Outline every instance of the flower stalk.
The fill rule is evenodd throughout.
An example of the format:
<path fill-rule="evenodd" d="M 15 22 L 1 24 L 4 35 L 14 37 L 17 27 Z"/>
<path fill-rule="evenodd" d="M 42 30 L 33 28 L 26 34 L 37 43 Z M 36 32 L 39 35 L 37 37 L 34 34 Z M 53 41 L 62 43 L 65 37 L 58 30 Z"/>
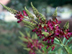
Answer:
<path fill-rule="evenodd" d="M 37 9 L 34 7 L 32 3 L 31 4 L 33 10 L 33 14 L 34 13 L 37 19 L 35 20 L 33 15 L 28 11 L 26 7 L 25 6 L 25 11 L 24 9 L 21 13 L 21 11 L 17 11 L 8 7 L 7 7 L 3 5 L 2 6 L 15 15 L 15 16 L 18 20 L 17 23 L 23 22 L 25 25 L 26 26 L 32 30 L 32 33 L 33 31 L 36 35 L 31 36 L 33 37 L 27 36 L 23 36 L 23 33 L 20 32 L 20 33 L 22 36 L 23 37 L 19 37 L 23 42 L 23 43 L 27 44 L 25 46 L 27 47 L 23 48 L 28 51 L 29 51 L 29 54 L 36 54 L 37 49 L 39 53 L 44 53 L 42 54 L 46 53 L 45 54 L 48 52 L 49 48 L 53 50 L 52 51 L 54 50 L 55 46 L 54 47 L 55 42 L 54 44 L 54 39 L 57 38 L 62 46 L 64 47 L 68 54 L 70 54 L 70 53 L 67 48 L 67 46 L 62 43 L 61 38 L 66 38 L 68 40 L 71 36 L 72 38 L 71 34 L 72 36 L 72 32 L 69 31 L 69 22 L 66 22 L 66 23 L 62 29 L 60 26 L 61 21 L 58 21 L 57 17 L 56 19 L 57 13 L 57 7 L 53 15 L 52 20 L 50 19 L 51 20 L 46 20 L 45 16 L 43 14 L 39 13 Z M 38 38 L 39 36 L 39 40 Z"/>

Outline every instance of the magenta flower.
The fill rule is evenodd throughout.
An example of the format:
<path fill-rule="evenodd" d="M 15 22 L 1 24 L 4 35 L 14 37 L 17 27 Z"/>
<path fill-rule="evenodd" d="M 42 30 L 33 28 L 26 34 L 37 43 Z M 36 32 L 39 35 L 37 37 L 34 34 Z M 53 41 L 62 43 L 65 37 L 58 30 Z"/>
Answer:
<path fill-rule="evenodd" d="M 29 41 L 27 42 L 24 41 L 25 44 L 27 44 L 27 48 L 30 48 L 31 50 L 29 51 L 29 54 L 37 54 L 35 53 L 36 50 L 40 49 L 45 46 L 42 45 L 42 43 L 39 43 L 39 41 L 37 39 L 32 39 L 28 37 L 23 37 Z M 30 41 L 30 40 L 32 40 Z M 30 39 L 30 40 L 29 40 Z"/>
<path fill-rule="evenodd" d="M 23 10 L 23 16 L 22 13 L 20 11 L 17 13 L 15 17 L 20 21 L 17 21 L 17 23 L 19 23 L 23 20 L 24 16 L 28 16 L 26 12 Z"/>
<path fill-rule="evenodd" d="M 68 29 L 66 30 L 65 31 L 63 36 L 67 39 L 69 39 L 71 37 L 72 33 L 71 31 L 70 33 Z"/>
<path fill-rule="evenodd" d="M 67 39 L 69 39 L 71 37 L 72 33 L 72 32 L 67 31 L 69 30 L 64 31 L 62 27 L 61 29 L 59 25 L 61 22 L 62 21 L 58 21 L 56 18 L 52 20 L 48 20 L 47 22 L 47 19 L 44 23 L 40 18 L 40 21 L 36 28 L 31 31 L 35 32 L 36 32 L 36 33 L 39 37 L 43 39 L 43 41 L 47 42 L 48 43 L 47 50 L 49 47 L 51 43 L 51 45 L 54 44 L 54 38 L 55 38 L 59 37 L 57 38 L 65 37 Z M 49 33 L 48 36 L 45 36 L 43 33 L 42 35 L 42 31 L 48 32 Z M 55 46 L 54 47 L 53 45 L 52 50 L 54 50 Z M 44 24 L 44 27 L 42 27 L 42 24 Z"/>
<path fill-rule="evenodd" d="M 28 15 L 25 10 L 23 10 L 23 14 L 24 16 L 28 16 Z"/>

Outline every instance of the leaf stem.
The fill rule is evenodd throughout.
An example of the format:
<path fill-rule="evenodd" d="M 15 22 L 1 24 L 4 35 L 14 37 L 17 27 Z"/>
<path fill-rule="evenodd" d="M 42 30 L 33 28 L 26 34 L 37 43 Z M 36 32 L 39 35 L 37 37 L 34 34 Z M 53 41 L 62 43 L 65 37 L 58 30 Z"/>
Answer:
<path fill-rule="evenodd" d="M 64 48 L 68 54 L 70 54 L 66 46 L 66 45 L 63 44 L 60 38 L 56 38 L 60 41 L 61 44 Z"/>

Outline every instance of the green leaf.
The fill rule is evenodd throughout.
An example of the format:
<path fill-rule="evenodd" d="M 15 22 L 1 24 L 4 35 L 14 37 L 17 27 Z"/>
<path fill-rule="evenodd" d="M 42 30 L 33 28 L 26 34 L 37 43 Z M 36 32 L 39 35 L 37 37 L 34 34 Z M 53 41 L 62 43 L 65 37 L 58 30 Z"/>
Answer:
<path fill-rule="evenodd" d="M 44 15 L 40 13 L 39 12 L 40 17 L 42 20 L 43 21 L 46 19 Z"/>
<path fill-rule="evenodd" d="M 55 47 L 54 51 L 58 51 L 57 50 L 63 47 L 59 46 L 57 47 Z"/>
<path fill-rule="evenodd" d="M 66 47 L 69 52 L 69 54 L 72 54 L 72 49 L 71 51 L 70 47 L 66 46 Z"/>
<path fill-rule="evenodd" d="M 28 42 L 28 40 L 22 37 L 18 37 L 23 41 Z"/>
<path fill-rule="evenodd" d="M 41 50 L 38 49 L 38 52 L 41 53 L 42 53 Z"/>
<path fill-rule="evenodd" d="M 72 41 L 72 37 L 70 38 L 69 38 L 65 44 L 66 46 L 68 43 L 68 42 Z"/>
<path fill-rule="evenodd" d="M 37 34 L 35 34 L 35 39 L 37 39 Z"/>
<path fill-rule="evenodd" d="M 44 24 L 42 24 L 42 27 L 44 27 Z"/>
<path fill-rule="evenodd" d="M 24 47 L 26 47 L 26 45 L 20 42 L 18 43 Z"/>
<path fill-rule="evenodd" d="M 13 14 L 16 14 L 17 12 L 17 10 L 15 10 L 4 5 L 0 3 L 4 8 Z"/>
<path fill-rule="evenodd" d="M 69 28 L 69 22 L 68 20 L 64 26 L 64 28 L 65 30 Z"/>
<path fill-rule="evenodd" d="M 32 39 L 37 39 L 37 35 L 35 33 L 33 36 L 32 34 Z"/>
<path fill-rule="evenodd" d="M 30 51 L 32 49 L 28 48 L 24 48 L 25 50 Z"/>
<path fill-rule="evenodd" d="M 62 54 L 62 49 L 60 49 L 62 48 L 58 49 L 58 54 Z"/>
<path fill-rule="evenodd" d="M 31 42 L 32 42 L 32 39 L 27 39 Z"/>
<path fill-rule="evenodd" d="M 22 37 L 24 37 L 25 36 L 20 30 L 19 32 Z"/>
<path fill-rule="evenodd" d="M 47 45 L 44 45 L 44 47 L 42 47 L 42 50 L 45 52 L 47 52 L 48 49 L 46 49 Z"/>
<path fill-rule="evenodd" d="M 54 43 L 60 45 L 60 43 L 58 41 L 54 40 Z"/>
<path fill-rule="evenodd" d="M 42 34 L 44 34 L 46 37 L 50 34 L 47 32 L 43 31 Z"/>
<path fill-rule="evenodd" d="M 56 37 L 54 40 L 58 42 L 59 42 L 59 41 Z"/>
<path fill-rule="evenodd" d="M 66 40 L 66 38 L 63 38 L 63 44 L 65 44 Z"/>
<path fill-rule="evenodd" d="M 22 22 L 27 25 L 32 27 L 32 28 L 36 25 L 34 23 L 27 21 L 23 20 Z"/>
<path fill-rule="evenodd" d="M 25 25 L 23 26 L 25 26 L 32 30 L 33 28 L 31 26 Z"/>
<path fill-rule="evenodd" d="M 55 18 L 57 15 L 57 7 L 53 15 Z"/>
<path fill-rule="evenodd" d="M 26 31 L 27 36 L 30 37 L 30 32 Z"/>

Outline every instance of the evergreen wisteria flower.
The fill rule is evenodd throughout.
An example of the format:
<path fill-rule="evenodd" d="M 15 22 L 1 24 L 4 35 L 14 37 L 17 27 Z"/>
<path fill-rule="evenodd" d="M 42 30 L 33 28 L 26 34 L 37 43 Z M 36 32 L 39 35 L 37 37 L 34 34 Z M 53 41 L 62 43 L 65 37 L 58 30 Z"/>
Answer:
<path fill-rule="evenodd" d="M 71 37 L 72 34 L 72 32 L 69 32 L 67 28 L 65 31 L 63 29 L 65 28 L 60 28 L 60 25 L 59 25 L 61 23 L 61 21 L 59 21 L 56 18 L 52 20 L 48 20 L 48 21 L 46 21 L 46 23 L 39 23 L 35 29 L 32 30 L 33 32 L 36 32 L 37 35 L 44 40 L 43 41 L 46 41 L 48 43 L 48 47 L 47 48 L 49 47 L 49 44 L 54 44 L 54 38 L 61 38 L 61 37 L 65 37 L 66 39 L 69 39 Z M 44 24 L 44 25 L 43 24 Z M 42 25 L 43 25 L 43 26 Z M 47 34 L 47 35 L 46 35 Z M 54 48 L 55 48 L 55 47 Z"/>
<path fill-rule="evenodd" d="M 30 38 L 32 37 L 24 36 L 21 32 L 22 37 L 20 39 L 24 41 L 22 42 L 24 42 L 26 46 L 25 47 L 27 48 L 23 48 L 27 50 L 28 50 L 30 54 L 36 54 L 36 50 L 39 50 L 37 49 L 42 50 L 43 50 L 43 47 L 46 47 L 44 48 L 49 49 L 50 46 L 52 50 L 53 51 L 55 47 L 54 42 L 55 38 L 59 40 L 60 44 L 61 43 L 68 53 L 69 53 L 65 45 L 63 45 L 61 41 L 63 41 L 60 39 L 65 38 L 68 40 L 71 36 L 72 38 L 72 32 L 69 31 L 69 22 L 66 22 L 66 23 L 63 27 L 62 29 L 60 26 L 61 21 L 58 21 L 56 17 L 57 15 L 57 8 L 55 11 L 53 15 L 52 19 L 48 20 L 45 19 L 47 18 L 43 17 L 45 16 L 38 12 L 38 10 L 33 6 L 32 2 L 31 4 L 32 8 L 35 15 L 37 19 L 35 20 L 33 15 L 28 11 L 26 7 L 25 6 L 25 10 L 23 10 L 23 14 L 19 11 L 14 10 L 7 7 L 3 5 L 2 6 L 4 7 L 9 11 L 14 14 L 15 14 L 15 16 L 19 21 L 16 22 L 20 23 L 21 21 L 24 22 L 25 25 L 33 31 L 31 32 L 34 32 L 37 36 L 38 38 L 39 36 L 39 39 L 35 38 L 37 39 Z M 29 21 L 25 21 L 23 18 L 27 19 Z M 45 51 L 46 53 L 45 49 L 43 52 L 45 53 L 43 54 L 46 54 Z M 26 18 L 27 17 L 29 18 Z"/>
<path fill-rule="evenodd" d="M 36 54 L 35 51 L 39 49 L 41 49 L 41 47 L 43 47 L 42 43 L 39 43 L 39 41 L 34 39 L 33 38 L 31 43 L 29 40 L 27 44 L 26 42 L 28 48 L 32 49 L 28 52 L 30 52 L 30 54 Z"/>
<path fill-rule="evenodd" d="M 28 16 L 25 10 L 23 10 L 23 14 L 19 11 L 17 12 L 15 17 L 18 19 L 20 20 L 16 22 L 19 23 L 23 20 L 24 16 Z"/>
<path fill-rule="evenodd" d="M 38 39 L 32 39 L 31 37 L 25 36 L 24 35 L 24 39 L 23 43 L 27 46 L 23 49 L 29 49 L 28 52 L 29 50 L 29 54 L 36 54 L 36 51 L 42 49 L 40 48 L 44 47 L 42 43 L 40 43 Z M 21 40 L 23 37 L 20 37 Z"/>

